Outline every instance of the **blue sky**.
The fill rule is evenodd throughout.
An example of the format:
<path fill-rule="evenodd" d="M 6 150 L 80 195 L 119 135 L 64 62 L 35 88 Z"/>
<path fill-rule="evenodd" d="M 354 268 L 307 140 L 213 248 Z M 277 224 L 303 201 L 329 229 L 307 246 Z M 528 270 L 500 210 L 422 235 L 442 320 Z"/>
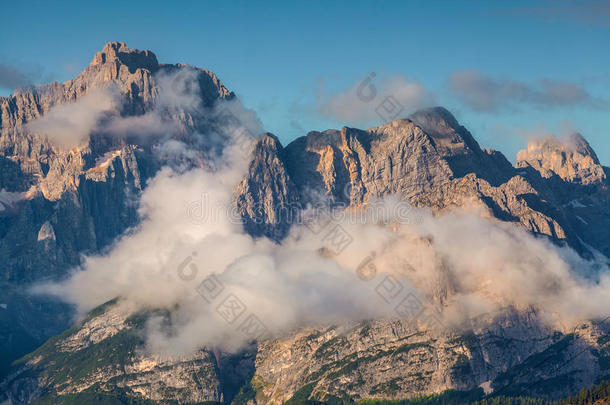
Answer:
<path fill-rule="evenodd" d="M 107 41 L 119 40 L 134 48 L 153 50 L 161 62 L 190 64 L 210 68 L 249 107 L 257 111 L 266 128 L 285 143 L 312 130 L 350 126 L 374 126 L 384 121 L 374 111 L 390 95 L 403 106 L 402 115 L 428 105 L 442 105 L 450 109 L 484 146 L 499 149 L 514 161 L 517 150 L 525 146 L 527 137 L 550 133 L 562 134 L 574 130 L 581 132 L 592 144 L 604 164 L 610 164 L 610 3 L 594 1 L 574 2 L 555 0 L 532 2 L 440 1 L 230 2 L 104 2 L 99 5 L 82 5 L 76 2 L 4 2 L 0 19 L 0 73 L 12 68 L 35 83 L 68 80 L 80 72 Z M 354 98 L 357 87 L 372 72 L 377 95 L 370 103 Z M 0 77 L 0 95 L 9 95 L 11 85 Z"/>

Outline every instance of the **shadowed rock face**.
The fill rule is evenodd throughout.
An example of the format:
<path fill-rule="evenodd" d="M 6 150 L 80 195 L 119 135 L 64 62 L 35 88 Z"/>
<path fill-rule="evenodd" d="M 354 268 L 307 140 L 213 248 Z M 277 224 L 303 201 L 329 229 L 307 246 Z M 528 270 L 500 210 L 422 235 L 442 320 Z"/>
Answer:
<path fill-rule="evenodd" d="M 266 236 L 278 242 L 285 237 L 291 224 L 298 213 L 297 211 L 298 193 L 286 170 L 286 157 L 285 152 L 278 139 L 273 134 L 265 134 L 257 144 L 249 168 L 247 176 L 236 188 L 236 205 L 244 221 L 244 229 L 252 236 Z"/>
<path fill-rule="evenodd" d="M 137 397 L 155 401 L 176 401 L 180 403 L 201 403 L 206 401 L 221 402 L 223 398 L 215 358 L 211 352 L 203 349 L 188 356 L 164 357 L 145 353 L 142 337 L 145 325 L 140 316 L 126 318 L 120 308 L 112 302 L 99 308 L 96 315 L 87 317 L 78 325 L 51 339 L 35 351 L 17 362 L 18 369 L 30 371 L 30 377 L 13 380 L 9 378 L 0 384 L 0 397 L 4 400 L 8 397 L 15 403 L 27 403 L 41 396 L 54 399 L 55 395 L 79 394 L 97 384 L 94 393 L 125 393 L 125 397 Z M 77 403 L 100 403 L 93 398 L 83 395 Z M 61 402 L 53 399 L 53 403 Z"/>

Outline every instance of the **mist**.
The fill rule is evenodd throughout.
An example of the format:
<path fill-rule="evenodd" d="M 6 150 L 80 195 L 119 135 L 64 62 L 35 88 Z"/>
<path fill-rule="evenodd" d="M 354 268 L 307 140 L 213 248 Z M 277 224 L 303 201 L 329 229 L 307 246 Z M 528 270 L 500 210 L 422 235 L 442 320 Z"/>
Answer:
<path fill-rule="evenodd" d="M 54 106 L 43 116 L 26 124 L 26 130 L 42 136 L 46 136 L 51 143 L 57 147 L 64 148 L 71 148 L 79 146 L 88 140 L 92 131 L 97 128 L 99 122 L 104 116 L 117 108 L 117 92 L 111 87 L 91 91 L 74 103 L 60 104 Z"/>
<path fill-rule="evenodd" d="M 248 154 L 255 139 L 248 135 L 264 132 L 256 115 L 236 102 L 220 103 L 212 114 L 229 107 L 239 123 L 224 124 L 218 156 L 199 156 L 210 163 L 202 167 L 164 167 L 151 181 L 140 199 L 141 223 L 121 237 L 105 254 L 91 256 L 63 282 L 38 286 L 35 291 L 53 294 L 76 306 L 80 315 L 116 297 L 126 316 L 141 311 L 167 310 L 166 316 L 153 316 L 147 325 L 147 348 L 156 353 L 186 354 L 205 346 L 234 350 L 253 340 L 280 336 L 296 329 L 375 319 L 405 319 L 424 326 L 431 317 L 437 320 L 435 327 L 456 328 L 468 324 L 473 317 L 511 307 L 521 310 L 536 309 L 548 324 L 569 324 L 610 314 L 610 273 L 603 261 L 586 261 L 569 247 L 561 247 L 513 225 L 493 220 L 484 207 L 474 203 L 438 213 L 411 207 L 394 194 L 355 209 L 328 209 L 322 200 L 319 207 L 303 207 L 305 221 L 295 221 L 287 238 L 279 244 L 265 238 L 255 239 L 245 233 L 233 205 L 234 189 L 248 171 Z M 172 138 L 159 145 L 159 153 L 193 156 L 199 152 Z M 57 121 L 54 117 L 40 121 L 38 130 L 53 132 Z M 120 121 L 121 130 L 140 131 L 137 120 Z M 160 109 L 152 112 L 144 121 L 159 119 Z M 76 135 L 89 127 L 74 125 Z M 185 100 L 183 106 L 192 106 L 192 99 Z"/>

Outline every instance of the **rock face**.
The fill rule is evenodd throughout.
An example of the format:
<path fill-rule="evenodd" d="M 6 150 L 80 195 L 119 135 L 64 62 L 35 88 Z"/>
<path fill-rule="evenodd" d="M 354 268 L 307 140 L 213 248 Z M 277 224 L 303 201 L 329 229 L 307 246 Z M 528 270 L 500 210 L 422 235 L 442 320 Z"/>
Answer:
<path fill-rule="evenodd" d="M 610 183 L 607 176 L 608 168 L 601 165 L 595 153 L 585 139 L 578 133 L 562 140 L 551 138 L 530 142 L 527 149 L 518 153 L 517 168 L 522 169 L 537 187 L 546 200 L 558 211 L 562 213 L 565 221 L 583 243 L 601 252 L 606 256 L 610 256 L 610 247 L 608 243 L 610 220 Z"/>
<path fill-rule="evenodd" d="M 198 351 L 187 357 L 166 357 L 146 355 L 142 342 L 144 317 L 136 315 L 125 319 L 118 305 L 111 303 L 98 309 L 96 313 L 84 319 L 81 324 L 48 341 L 41 347 L 18 362 L 17 371 L 0 385 L 0 390 L 11 403 L 27 403 L 39 397 L 57 404 L 58 396 L 75 398 L 79 403 L 99 401 L 100 397 L 87 397 L 93 392 L 107 393 L 108 399 L 125 398 L 133 397 L 144 398 L 154 401 L 175 401 L 182 403 L 222 402 L 223 398 L 215 358 L 211 352 L 204 350 Z"/>
<path fill-rule="evenodd" d="M 604 340 L 608 333 L 608 327 L 587 323 L 572 333 L 554 333 L 538 323 L 534 313 L 510 313 L 483 327 L 474 326 L 468 331 L 452 334 L 438 334 L 404 321 L 376 321 L 340 328 L 301 331 L 278 341 L 266 342 L 259 347 L 253 380 L 257 401 L 264 403 L 283 403 L 291 398 L 304 396 L 313 399 L 327 402 L 334 399 L 355 400 L 375 398 L 386 399 L 406 399 L 451 389 L 469 391 L 486 384 L 490 389 L 507 394 L 537 395 L 550 389 L 556 395 L 565 395 L 580 385 L 592 385 L 600 375 L 607 373 L 604 357 L 600 358 L 599 353 L 608 353 L 609 347 Z M 581 358 L 567 364 L 561 364 L 574 355 Z M 539 359 L 547 357 L 547 362 L 541 367 Z"/>
<path fill-rule="evenodd" d="M 472 173 L 494 185 L 500 184 L 514 175 L 514 169 L 502 155 L 496 152 L 486 152 L 481 149 L 470 133 L 460 126 L 452 115 L 443 107 L 417 112 L 409 119 L 395 121 L 366 131 L 344 127 L 341 131 L 310 132 L 307 136 L 294 141 L 286 147 L 289 173 L 303 193 L 323 192 L 333 200 L 353 204 L 362 204 L 372 197 L 378 197 L 396 192 L 408 199 L 415 199 L 422 195 L 441 190 L 455 179 Z"/>
<path fill-rule="evenodd" d="M 579 134 L 574 134 L 561 141 L 555 138 L 549 138 L 539 141 L 531 141 L 526 150 L 520 151 L 517 157 L 518 161 L 518 167 L 531 167 L 538 171 L 545 179 L 554 176 L 558 176 L 564 181 L 583 185 L 602 184 L 606 181 L 606 174 L 595 153 L 586 140 Z"/>
<path fill-rule="evenodd" d="M 193 132 L 205 133 L 209 118 L 207 111 L 216 101 L 233 97 L 213 73 L 203 69 L 182 65 L 159 64 L 153 52 L 130 49 L 123 43 L 111 42 L 96 54 L 91 64 L 74 80 L 19 90 L 9 97 L 0 98 L 0 190 L 4 195 L 0 217 L 0 301 L 4 302 L 5 298 L 37 300 L 19 292 L 28 283 L 64 276 L 69 269 L 80 265 L 82 253 L 94 253 L 107 246 L 119 235 L 138 221 L 137 200 L 147 181 L 165 161 L 156 152 L 154 145 L 160 141 L 158 135 L 107 134 L 93 128 L 79 144 L 65 146 L 31 125 L 59 108 L 73 108 L 87 98 L 105 91 L 116 100 L 99 118 L 113 120 L 144 119 L 154 113 L 159 125 L 171 125 L 173 137 L 186 143 L 197 143 L 189 147 L 204 149 L 206 144 L 190 136 Z M 12 319 L 17 322 L 0 333 L 0 351 L 11 354 L 9 360 L 19 357 L 42 343 L 50 335 L 48 329 L 42 336 L 23 323 L 32 319 L 33 314 L 21 314 Z M 175 92 L 188 93 L 196 108 L 168 103 L 167 99 Z M 55 315 L 43 313 L 47 306 L 41 305 L 14 305 L 25 310 L 35 310 L 40 318 L 53 319 Z M 64 114 L 66 120 L 79 120 L 78 114 L 87 113 L 81 108 Z M 60 316 L 52 333 L 57 333 L 66 328 L 65 316 Z M 2 361 L 0 375 L 5 370 L 7 360 Z M 196 83 L 192 88 L 184 88 L 184 83 Z M 29 338 L 15 341 L 14 336 L 24 336 Z M 95 107 L 95 103 L 88 103 L 87 110 Z M 188 76 L 189 81 L 181 80 L 181 75 Z"/>
<path fill-rule="evenodd" d="M 535 234 L 547 236 L 558 243 L 567 243 L 584 256 L 593 255 L 591 247 L 608 255 L 607 226 L 596 226 L 594 231 L 582 229 L 584 222 L 606 224 L 608 209 L 608 182 L 594 152 L 581 137 L 573 137 L 574 148 L 566 155 L 567 146 L 557 141 L 549 142 L 536 153 L 537 147 L 530 146 L 530 154 L 520 153 L 521 158 L 538 156 L 535 161 L 521 160 L 515 169 L 500 152 L 482 150 L 469 132 L 444 108 L 439 107 L 416 112 L 409 119 L 399 120 L 366 130 L 347 128 L 310 133 L 290 143 L 272 169 L 257 165 L 255 171 L 259 179 L 267 178 L 283 184 L 295 184 L 300 206 L 322 199 L 358 207 L 374 197 L 397 194 L 415 206 L 432 208 L 436 211 L 474 201 L 488 207 L 491 217 L 523 226 Z M 274 238 L 285 233 L 286 226 L 277 219 L 278 206 L 268 202 L 253 209 L 260 200 L 245 198 L 243 186 L 237 192 L 241 210 L 248 223 L 258 223 L 256 236 L 262 234 Z M 574 215 L 572 200 L 587 195 L 591 214 L 596 220 Z M 265 147 L 256 149 L 254 162 L 265 161 Z M 263 187 L 269 181 L 255 182 L 250 178 L 249 189 Z M 563 173 L 565 177 L 551 176 L 553 170 Z M 282 196 L 275 204 L 282 204 L 289 199 Z M 567 156 L 557 162 L 550 156 Z"/>
<path fill-rule="evenodd" d="M 13 404 L 27 403 L 37 398 L 43 403 L 63 403 L 69 399 L 86 404 L 108 398 L 147 400 L 151 403 L 198 403 L 206 401 L 234 403 L 282 404 L 291 399 L 349 403 L 364 399 L 406 399 L 452 389 L 462 392 L 465 398 L 476 399 L 493 390 L 498 395 L 551 395 L 555 397 L 568 395 L 584 386 L 590 386 L 610 373 L 610 324 L 587 322 L 572 330 L 556 330 L 542 324 L 534 311 L 518 312 L 510 310 L 494 317 L 487 316 L 474 320 L 469 327 L 451 332 L 435 330 L 420 323 L 401 320 L 379 320 L 347 325 L 304 329 L 278 339 L 264 341 L 243 352 L 232 354 L 202 349 L 184 357 L 149 355 L 144 345 L 143 333 L 149 313 L 141 313 L 125 318 L 120 302 L 113 301 L 98 308 L 77 325 L 49 341 L 16 363 L 11 373 L 0 385 L 0 399 Z"/>
<path fill-rule="evenodd" d="M 257 144 L 254 151 L 254 157 L 250 164 L 247 176 L 236 188 L 236 204 L 240 214 L 244 220 L 244 228 L 251 236 L 266 236 L 279 242 L 285 236 L 297 213 L 298 194 L 295 186 L 287 173 L 285 152 L 277 138 L 271 134 L 265 134 Z"/>
<path fill-rule="evenodd" d="M 410 120 L 431 136 L 438 152 L 447 162 L 452 170 L 454 177 L 462 177 L 469 173 L 474 173 L 479 177 L 484 179 L 495 186 L 505 182 L 515 173 L 512 166 L 500 152 L 489 150 L 482 150 L 471 134 L 462 126 L 458 122 L 449 111 L 441 107 L 437 107 L 419 111 L 410 116 Z"/>

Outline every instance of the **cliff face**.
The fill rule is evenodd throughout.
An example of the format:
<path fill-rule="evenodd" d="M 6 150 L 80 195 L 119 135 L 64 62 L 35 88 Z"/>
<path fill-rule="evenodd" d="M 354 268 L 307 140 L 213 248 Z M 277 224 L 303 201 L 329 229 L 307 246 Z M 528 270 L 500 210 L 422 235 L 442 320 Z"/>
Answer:
<path fill-rule="evenodd" d="M 433 328 L 431 324 L 404 320 L 379 320 L 346 325 L 303 329 L 278 339 L 263 340 L 254 346 L 233 354 L 205 348 L 185 356 L 155 355 L 147 353 L 143 333 L 149 315 L 164 316 L 163 313 L 140 313 L 125 319 L 119 302 L 111 302 L 97 309 L 77 325 L 50 340 L 15 364 L 10 375 L 0 385 L 1 399 L 24 405 L 37 398 L 43 403 L 61 403 L 70 400 L 85 404 L 96 403 L 94 399 L 135 399 L 152 403 L 197 403 L 208 401 L 231 403 L 281 404 L 292 399 L 350 403 L 363 399 L 405 399 L 453 389 L 478 398 L 494 392 L 499 395 L 550 395 L 554 397 L 569 395 L 584 386 L 591 386 L 609 373 L 610 343 L 610 328 L 607 323 L 585 322 L 574 329 L 560 331 L 543 325 L 534 311 L 517 312 L 509 310 L 496 317 L 486 316 L 472 321 L 472 325 L 460 330 L 450 331 Z"/>
<path fill-rule="evenodd" d="M 254 237 L 266 236 L 274 240 L 279 241 L 285 237 L 297 214 L 298 193 L 294 184 L 288 174 L 286 166 L 286 154 L 278 139 L 273 134 L 265 134 L 257 144 L 246 176 L 236 188 L 236 205 L 244 221 L 244 230 Z"/>
<path fill-rule="evenodd" d="M 55 83 L 19 91 L 7 98 L 0 99 L 1 122 L 0 161 L 17 176 L 4 176 L 0 188 L 11 193 L 21 193 L 14 203 L 5 205 L 2 237 L 9 238 L 1 244 L 6 257 L 16 258 L 17 262 L 3 261 L 0 273 L 5 281 L 31 281 L 42 277 L 57 274 L 48 267 L 60 272 L 68 265 L 78 264 L 78 255 L 87 250 L 98 250 L 136 221 L 134 200 L 147 181 L 164 161 L 157 158 L 151 145 L 165 139 L 166 134 L 137 137 L 129 133 L 108 134 L 93 127 L 90 135 L 74 144 L 64 145 L 31 123 L 51 112 L 54 107 L 74 106 L 77 102 L 101 89 L 115 92 L 116 102 L 110 103 L 101 119 L 142 118 L 154 110 L 162 121 L 171 122 L 174 138 L 192 142 L 189 135 L 195 131 L 205 131 L 209 118 L 204 111 L 217 100 L 231 98 L 232 94 L 219 81 L 212 72 L 183 65 L 160 65 L 152 52 L 132 50 L 122 43 L 108 43 L 77 78 L 62 84 Z M 42 225 L 48 222 L 47 228 L 55 231 L 54 246 L 44 246 L 45 258 L 50 263 L 21 263 L 25 252 L 10 249 L 30 249 L 30 257 L 37 258 L 36 251 L 40 250 L 35 239 Z M 194 75 L 199 89 L 165 89 L 161 83 L 169 75 L 182 71 Z M 163 102 L 169 91 L 189 91 L 199 104 L 195 109 Z M 181 86 L 178 78 L 166 87 Z M 75 108 L 74 114 L 86 112 Z M 72 126 L 60 127 L 69 132 Z M 71 119 L 69 111 L 63 119 Z"/>
<path fill-rule="evenodd" d="M 603 340 L 608 336 L 608 326 L 586 323 L 571 334 L 551 330 L 539 324 L 534 313 L 513 313 L 509 312 L 491 323 L 484 323 L 461 333 L 436 333 L 423 325 L 400 321 L 375 321 L 344 327 L 301 331 L 278 341 L 267 341 L 259 347 L 252 381 L 256 389 L 256 398 L 263 403 L 282 403 L 306 391 L 309 398 L 321 401 L 329 401 L 338 398 L 354 400 L 373 398 L 388 399 L 402 399 L 442 392 L 449 389 L 468 391 L 482 387 L 488 393 L 494 390 L 498 393 L 532 395 L 551 393 L 556 396 L 569 394 L 575 387 L 592 385 L 600 375 L 606 374 L 604 359 L 599 357 L 599 353 L 608 353 L 609 347 Z M 565 362 L 575 356 L 575 361 Z M 541 365 L 540 358 L 547 360 Z"/>
<path fill-rule="evenodd" d="M 11 308 L 1 314 L 9 326 L 0 332 L 0 351 L 10 354 L 0 368 L 1 373 L 7 361 L 16 358 L 37 346 L 51 335 L 65 329 L 68 309 L 53 303 L 54 310 L 47 314 L 49 302 L 28 296 L 24 290 L 27 283 L 64 276 L 68 270 L 80 264 L 82 254 L 98 252 L 112 242 L 114 238 L 138 222 L 137 210 L 139 194 L 161 165 L 171 163 L 157 153 L 154 145 L 168 138 L 167 133 L 149 134 L 134 134 L 118 130 L 109 134 L 94 126 L 81 128 L 83 119 L 123 122 L 153 118 L 158 126 L 164 125 L 171 129 L 171 137 L 190 143 L 190 147 L 205 150 L 207 144 L 190 136 L 195 132 L 205 133 L 210 116 L 204 112 L 220 99 L 229 99 L 233 96 L 211 71 L 182 65 L 160 65 L 152 52 L 129 49 L 124 43 L 112 42 L 96 54 L 91 64 L 76 78 L 65 83 L 54 83 L 16 91 L 13 95 L 0 99 L 0 257 L 0 302 L 8 302 Z M 191 97 L 194 107 L 172 103 L 171 95 L 177 92 Z M 180 74 L 191 76 L 198 88 L 185 88 Z M 42 118 L 52 120 L 46 124 L 60 128 L 49 133 L 38 124 Z M 45 328 L 41 332 L 30 320 L 44 317 Z M 70 138 L 71 133 L 84 131 L 83 137 Z"/>
<path fill-rule="evenodd" d="M 607 226 L 596 226 L 597 222 L 575 214 L 573 199 L 588 196 L 587 212 L 603 224 L 607 221 L 602 213 L 608 213 L 608 184 L 594 152 L 580 141 L 580 152 L 571 152 L 570 158 L 562 163 L 540 158 L 533 165 L 522 159 L 515 169 L 500 152 L 482 150 L 469 132 L 459 124 L 447 110 L 439 107 L 418 112 L 409 119 L 396 121 L 366 130 L 348 128 L 311 133 L 290 143 L 275 159 L 280 164 L 266 171 L 266 177 L 287 184 L 294 183 L 301 206 L 323 199 L 333 204 L 361 206 L 372 198 L 396 193 L 416 207 L 430 207 L 437 212 L 452 206 L 460 206 L 467 202 L 477 201 L 489 209 L 490 216 L 522 226 L 536 234 L 547 236 L 558 243 L 567 243 L 583 255 L 590 256 L 593 251 L 582 242 L 608 255 Z M 254 211 L 255 199 L 245 199 L 243 189 L 236 190 L 243 212 L 248 212 L 247 220 L 259 224 L 258 233 L 273 237 L 285 233 L 285 225 L 276 221 L 279 206 L 268 203 Z M 565 154 L 565 145 L 557 141 L 544 147 L 544 156 Z M 544 167 L 553 167 L 561 173 L 573 173 L 566 177 L 550 177 L 551 170 Z M 262 147 L 255 152 L 254 162 L 265 160 Z M 265 182 L 256 183 L 249 179 L 250 189 L 262 186 Z M 594 225 L 594 230 L 583 230 L 584 221 Z M 264 169 L 258 165 L 257 170 L 260 179 L 265 177 L 259 173 Z M 280 206 L 287 198 L 275 200 Z"/>
<path fill-rule="evenodd" d="M 572 230 L 586 245 L 601 252 L 606 256 L 610 256 L 610 245 L 607 241 L 610 236 L 610 183 L 608 179 L 609 168 L 601 165 L 595 153 L 586 140 L 578 133 L 562 140 L 551 138 L 530 142 L 527 149 L 518 153 L 517 169 L 528 173 L 548 201 L 561 212 Z"/>

